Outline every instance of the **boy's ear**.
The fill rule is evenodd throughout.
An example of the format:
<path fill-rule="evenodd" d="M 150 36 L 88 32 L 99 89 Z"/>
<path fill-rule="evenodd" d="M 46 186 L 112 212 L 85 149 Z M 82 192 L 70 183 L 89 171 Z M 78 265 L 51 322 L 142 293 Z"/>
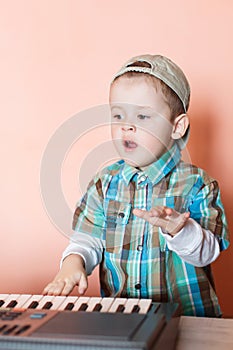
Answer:
<path fill-rule="evenodd" d="M 172 135 L 171 135 L 174 140 L 177 139 L 179 139 L 183 137 L 189 125 L 189 119 L 187 114 L 181 114 L 175 118 L 173 125 Z"/>

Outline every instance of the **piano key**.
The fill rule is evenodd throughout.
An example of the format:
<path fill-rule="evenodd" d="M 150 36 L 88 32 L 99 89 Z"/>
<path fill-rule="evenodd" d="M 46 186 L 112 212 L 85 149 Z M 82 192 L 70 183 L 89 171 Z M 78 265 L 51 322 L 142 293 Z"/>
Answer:
<path fill-rule="evenodd" d="M 31 296 L 30 294 L 5 294 L 5 300 L 4 306 L 11 307 L 13 307 L 12 303 L 15 302 L 16 302 L 15 306 L 13 306 L 16 308 L 21 308 L 22 306 Z M 0 295 L 0 299 L 1 301 L 1 297 L 4 296 L 4 295 Z M 10 304 L 12 305 L 9 305 Z"/>
<path fill-rule="evenodd" d="M 97 303 L 93 309 L 92 311 L 95 312 L 100 312 L 102 308 L 102 307 L 101 303 Z"/>
<path fill-rule="evenodd" d="M 23 308 L 31 308 L 31 306 L 33 302 L 38 304 L 37 305 L 35 308 L 37 308 L 38 305 L 40 300 L 45 296 L 41 295 L 32 295 L 25 303 L 23 306 Z"/>
<path fill-rule="evenodd" d="M 102 307 L 100 312 L 109 312 L 109 310 L 115 299 L 112 297 L 104 297 L 103 299 L 102 297 L 101 303 Z"/>
<path fill-rule="evenodd" d="M 67 296 L 69 297 L 65 297 L 64 301 L 61 303 L 57 310 L 62 311 L 60 310 L 65 310 L 69 303 L 75 303 L 78 299 L 78 297 L 76 296 Z"/>
<path fill-rule="evenodd" d="M 119 304 L 115 312 L 118 313 L 123 313 L 125 309 L 125 306 L 123 304 Z"/>
<path fill-rule="evenodd" d="M 0 294 L 0 304 L 3 308 L 7 307 L 11 307 L 13 309 L 23 308 L 24 309 L 30 308 L 39 309 L 37 310 L 44 308 L 54 310 L 60 310 L 58 311 L 67 310 L 78 311 L 80 308 L 89 312 L 95 311 L 102 312 L 117 312 L 130 313 L 137 312 L 142 314 L 146 314 L 149 310 L 152 301 L 151 299 L 121 298 L 116 298 L 108 297 L 104 298 L 98 297 L 88 297 L 66 296 L 51 296 L 23 294 Z"/>
<path fill-rule="evenodd" d="M 23 308 L 23 306 L 30 297 L 32 297 L 32 295 L 30 294 L 22 294 L 22 296 L 21 294 L 17 300 L 17 304 L 16 308 Z"/>
<path fill-rule="evenodd" d="M 8 308 L 13 308 L 17 305 L 17 301 L 15 300 L 11 300 L 7 305 Z"/>
<path fill-rule="evenodd" d="M 131 313 L 139 313 L 140 309 L 141 308 L 137 305 L 134 305 L 132 310 Z"/>
<path fill-rule="evenodd" d="M 9 294 L 0 294 L 0 299 L 6 300 L 4 299 L 8 298 Z"/>
<path fill-rule="evenodd" d="M 43 309 L 47 310 L 51 309 L 52 305 L 53 305 L 51 301 L 47 301 L 42 308 Z"/>
<path fill-rule="evenodd" d="M 5 307 L 6 306 L 5 301 L 5 299 L 6 301 L 9 296 L 9 294 L 0 294 L 0 307 L 3 306 Z"/>
<path fill-rule="evenodd" d="M 96 304 L 100 304 L 100 303 L 102 299 L 101 297 L 91 297 L 88 303 L 88 308 L 85 310 L 88 312 L 92 312 L 96 305 Z"/>
<path fill-rule="evenodd" d="M 146 314 L 148 311 L 152 302 L 152 300 L 150 299 L 140 299 L 138 304 L 140 308 L 139 313 L 140 314 Z"/>
<path fill-rule="evenodd" d="M 54 295 L 46 295 L 42 297 L 39 301 L 39 303 L 36 309 L 40 310 L 41 309 L 46 308 L 46 305 L 49 305 L 46 303 L 52 303 L 55 297 Z"/>
<path fill-rule="evenodd" d="M 75 304 L 71 302 L 67 304 L 64 310 L 66 310 L 70 311 L 74 308 Z"/>
<path fill-rule="evenodd" d="M 30 309 L 36 309 L 38 307 L 39 303 L 38 301 L 32 301 L 28 307 Z"/>
<path fill-rule="evenodd" d="M 133 308 L 137 306 L 138 310 L 139 308 L 138 304 L 139 300 L 140 299 L 134 298 L 130 298 L 128 299 L 127 300 L 125 306 L 125 307 L 124 313 L 131 313 L 133 312 Z"/>
<path fill-rule="evenodd" d="M 0 296 L 0 300 L 4 301 L 4 304 L 3 302 L 2 306 L 7 307 L 8 304 L 13 300 L 18 299 L 16 298 L 20 295 L 16 294 L 1 294 Z"/>
<path fill-rule="evenodd" d="M 86 303 L 82 303 L 78 310 L 76 311 L 86 311 L 88 307 L 88 304 Z"/>
<path fill-rule="evenodd" d="M 54 298 L 52 302 L 52 308 L 51 306 L 50 310 L 58 310 L 58 309 L 62 303 L 63 303 L 66 298 L 67 300 L 67 297 L 65 296 L 58 296 L 54 297 Z"/>
<path fill-rule="evenodd" d="M 79 297 L 77 301 L 76 300 L 75 305 L 73 309 L 71 310 L 74 311 L 78 311 L 82 304 L 85 304 L 89 302 L 87 301 L 91 298 L 89 297 Z"/>
<path fill-rule="evenodd" d="M 123 307 L 127 300 L 126 298 L 116 298 L 110 308 L 108 312 L 114 312 L 112 313 L 116 312 L 119 306 L 119 305 L 123 305 Z"/>

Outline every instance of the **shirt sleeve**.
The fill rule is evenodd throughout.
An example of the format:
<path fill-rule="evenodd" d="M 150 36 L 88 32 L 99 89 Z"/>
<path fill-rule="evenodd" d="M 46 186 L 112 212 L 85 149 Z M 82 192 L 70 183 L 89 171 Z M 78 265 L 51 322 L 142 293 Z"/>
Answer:
<path fill-rule="evenodd" d="M 221 201 L 219 187 L 217 181 L 213 180 L 207 181 L 199 185 L 198 192 L 194 192 L 192 200 L 187 210 L 190 212 L 190 217 L 196 221 L 200 225 L 202 229 L 210 231 L 214 235 L 218 242 L 220 251 L 227 249 L 229 245 L 229 234 L 223 205 Z"/>
<path fill-rule="evenodd" d="M 189 219 L 183 229 L 173 237 L 169 235 L 162 232 L 161 233 L 166 240 L 168 248 L 173 251 L 177 253 L 183 260 L 195 266 L 204 266 L 208 265 L 218 258 L 220 251 L 218 240 L 211 231 L 204 229 L 193 219 Z"/>
<path fill-rule="evenodd" d="M 88 234 L 94 237 L 101 239 L 105 236 L 106 226 L 105 221 L 105 217 L 103 205 L 103 193 L 102 189 L 103 185 L 102 179 L 98 178 L 90 182 L 87 191 L 77 205 L 73 218 L 73 222 L 72 227 L 75 232 Z"/>
<path fill-rule="evenodd" d="M 74 233 L 70 242 L 70 243 L 65 250 L 62 255 L 62 257 L 60 265 L 61 266 L 63 261 L 67 256 L 72 254 L 76 254 L 80 255 L 83 259 L 85 264 L 85 268 L 88 275 L 90 275 L 96 266 L 100 263 L 102 259 L 102 255 L 103 247 L 104 244 L 102 240 L 83 233 Z"/>
<path fill-rule="evenodd" d="M 183 229 L 173 237 L 160 231 L 162 235 L 166 240 L 168 248 L 176 253 L 187 262 L 195 266 L 205 266 L 216 260 L 220 253 L 220 251 L 227 249 L 229 242 L 229 236 L 227 224 L 223 206 L 221 201 L 219 188 L 216 180 L 208 181 L 204 183 L 200 181 L 196 183 L 193 189 L 193 195 L 191 198 L 188 209 L 190 213 L 190 218 Z"/>
<path fill-rule="evenodd" d="M 69 254 L 76 254 L 81 255 L 85 263 L 85 268 L 88 275 L 92 272 L 95 267 L 101 262 L 104 245 L 103 237 L 105 237 L 105 216 L 103 206 L 103 182 L 98 176 L 90 182 L 85 194 L 78 203 L 74 212 L 72 228 L 73 228 L 74 232 L 70 239 L 70 243 L 63 253 L 61 263 Z"/>

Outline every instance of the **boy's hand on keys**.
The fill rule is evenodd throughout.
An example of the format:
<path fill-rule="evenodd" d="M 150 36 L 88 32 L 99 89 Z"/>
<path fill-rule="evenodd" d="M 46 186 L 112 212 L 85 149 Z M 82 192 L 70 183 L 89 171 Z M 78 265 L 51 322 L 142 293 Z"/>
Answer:
<path fill-rule="evenodd" d="M 148 211 L 146 210 L 136 209 L 136 208 L 133 210 L 133 214 L 140 218 L 141 218 L 147 221 L 154 226 L 161 227 L 162 231 L 172 236 L 176 235 L 185 225 L 190 216 L 189 212 L 182 213 L 182 214 L 178 212 L 171 208 L 164 206 L 157 206 Z"/>
<path fill-rule="evenodd" d="M 52 295 L 66 295 L 70 294 L 75 286 L 77 285 L 79 294 L 84 294 L 88 286 L 87 277 L 82 257 L 78 255 L 73 254 L 66 257 L 63 262 L 60 270 L 52 282 L 51 282 L 43 289 L 43 294 Z"/>

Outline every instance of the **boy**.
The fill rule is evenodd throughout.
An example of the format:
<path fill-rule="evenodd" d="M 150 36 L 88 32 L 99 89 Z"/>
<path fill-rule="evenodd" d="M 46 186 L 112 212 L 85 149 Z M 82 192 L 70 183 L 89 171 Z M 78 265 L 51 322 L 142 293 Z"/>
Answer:
<path fill-rule="evenodd" d="M 186 143 L 189 132 L 189 120 L 187 114 L 190 96 L 189 84 L 184 74 L 176 64 L 164 56 L 156 55 L 143 55 L 130 59 L 115 75 L 110 88 L 111 126 L 113 142 L 122 160 L 104 169 L 95 176 L 75 211 L 73 225 L 75 232 L 64 254 L 61 269 L 53 281 L 46 286 L 43 294 L 68 295 L 77 284 L 80 295 L 87 289 L 87 276 L 100 263 L 100 283 L 102 296 L 150 298 L 158 302 L 177 302 L 181 305 L 184 315 L 211 316 L 220 316 L 221 312 L 215 292 L 210 265 L 229 244 L 225 216 L 221 201 L 217 182 L 209 177 L 203 170 L 181 161 L 181 150 Z"/>

